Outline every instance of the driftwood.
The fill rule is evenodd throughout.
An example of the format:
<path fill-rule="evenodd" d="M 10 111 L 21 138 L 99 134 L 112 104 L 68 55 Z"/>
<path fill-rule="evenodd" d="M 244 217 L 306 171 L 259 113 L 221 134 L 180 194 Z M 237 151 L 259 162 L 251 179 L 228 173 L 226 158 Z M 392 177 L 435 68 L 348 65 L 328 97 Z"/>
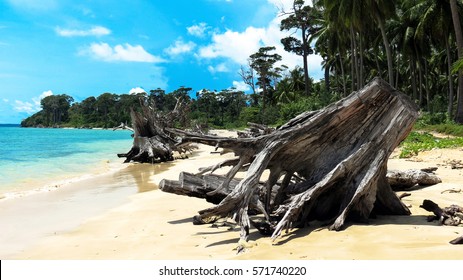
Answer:
<path fill-rule="evenodd" d="M 245 131 L 238 131 L 237 133 L 239 138 L 249 138 L 256 137 L 269 134 L 273 132 L 275 129 L 271 127 L 269 127 L 263 124 L 259 124 L 250 122 L 247 123 L 248 127 Z"/>
<path fill-rule="evenodd" d="M 183 195 L 205 199 L 209 202 L 215 204 L 219 204 L 224 198 L 230 194 L 235 187 L 239 184 L 239 180 L 233 179 L 230 181 L 226 188 L 222 188 L 224 181 L 228 180 L 225 176 L 215 175 L 216 174 L 198 175 L 185 172 L 181 172 L 178 181 L 168 180 L 165 179 L 161 181 L 159 187 L 162 191 L 172 193 L 179 195 Z M 251 200 L 249 210 L 255 213 L 261 213 L 265 211 L 262 203 L 262 199 L 260 196 L 263 186 L 261 183 L 258 187 Z M 209 223 L 217 220 L 218 217 L 212 217 L 205 219 L 199 215 L 194 217 L 194 224 L 200 224 Z"/>
<path fill-rule="evenodd" d="M 455 226 L 459 226 L 463 224 L 463 207 L 456 205 L 452 205 L 448 207 L 440 208 L 437 204 L 430 200 L 424 200 L 420 207 L 430 212 L 433 212 L 434 216 L 428 217 L 428 221 L 438 220 L 441 225 Z M 463 236 L 462 236 L 450 241 L 449 243 L 454 244 L 463 244 Z"/>
<path fill-rule="evenodd" d="M 455 245 L 459 244 L 463 244 L 463 236 L 461 236 L 455 239 L 450 241 L 449 243 Z"/>
<path fill-rule="evenodd" d="M 348 221 L 365 220 L 374 214 L 409 215 L 410 211 L 400 200 L 391 188 L 386 179 L 387 159 L 394 149 L 409 133 L 418 116 L 418 107 L 405 95 L 395 90 L 381 79 L 376 78 L 361 90 L 321 110 L 301 114 L 269 134 L 253 138 L 229 138 L 198 135 L 178 130 L 168 129 L 182 136 L 183 143 L 201 143 L 233 151 L 238 158 L 228 162 L 233 166 L 226 176 L 227 180 L 218 187 L 219 190 L 229 188 L 238 171 L 246 167 L 247 171 L 245 175 L 227 196 L 217 205 L 199 212 L 199 217 L 203 220 L 212 220 L 222 217 L 232 217 L 241 227 L 240 240 L 247 241 L 251 224 L 248 210 L 259 185 L 264 170 L 268 169 L 270 173 L 264 184 L 263 192 L 264 216 L 270 218 L 265 221 L 274 239 L 281 235 L 283 230 L 305 225 L 308 221 L 316 219 L 330 222 L 330 229 L 337 230 L 343 229 Z M 275 197 L 271 198 L 277 181 L 280 185 Z"/>
<path fill-rule="evenodd" d="M 176 194 L 206 199 L 209 202 L 215 204 L 219 204 L 233 189 L 239 182 L 239 180 L 234 179 L 230 181 L 229 185 L 225 188 L 217 190 L 226 178 L 225 177 L 213 174 L 201 175 L 197 175 L 185 172 L 181 172 L 178 181 L 168 180 L 165 179 L 160 182 L 159 188 L 163 191 Z"/>
<path fill-rule="evenodd" d="M 141 103 L 141 112 L 137 112 L 132 109 L 131 112 L 132 128 L 129 128 L 134 132 L 132 149 L 128 153 L 122 154 L 118 154 L 118 157 L 126 157 L 125 162 L 134 161 L 144 163 L 152 163 L 170 161 L 174 160 L 173 152 L 175 151 L 181 154 L 192 150 L 194 147 L 188 144 L 178 145 L 179 140 L 171 133 L 167 131 L 167 128 L 174 127 L 175 122 L 180 121 L 184 121 L 186 108 L 187 105 L 178 99 L 175 107 L 172 111 L 167 113 L 156 111 L 151 106 Z M 124 123 L 119 127 L 124 128 Z"/>
<path fill-rule="evenodd" d="M 113 128 L 113 131 L 120 129 L 124 130 L 128 130 L 134 132 L 134 129 L 126 125 L 125 123 L 121 122 L 122 123 L 118 126 Z"/>
<path fill-rule="evenodd" d="M 413 187 L 417 186 L 428 186 L 437 184 L 443 182 L 440 178 L 433 173 L 438 168 L 425 168 L 427 169 L 415 170 L 408 170 L 404 171 L 394 170 L 388 170 L 386 177 L 393 190 L 396 191 L 408 190 Z"/>
<path fill-rule="evenodd" d="M 452 205 L 448 207 L 440 208 L 437 204 L 430 200 L 424 200 L 420 207 L 430 212 L 433 212 L 435 216 L 431 216 L 427 219 L 430 221 L 438 220 L 440 224 L 452 226 L 457 226 L 463 223 L 463 207 L 456 205 Z"/>

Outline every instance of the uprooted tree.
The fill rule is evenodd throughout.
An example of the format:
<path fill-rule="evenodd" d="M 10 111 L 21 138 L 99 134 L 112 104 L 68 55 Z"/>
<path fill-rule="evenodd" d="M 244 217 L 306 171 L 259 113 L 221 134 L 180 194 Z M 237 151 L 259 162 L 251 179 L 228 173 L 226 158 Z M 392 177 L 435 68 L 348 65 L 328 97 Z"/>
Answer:
<path fill-rule="evenodd" d="M 179 140 L 175 135 L 166 130 L 175 126 L 176 122 L 185 125 L 188 108 L 188 104 L 184 103 L 179 97 L 174 109 L 170 112 L 162 112 L 152 109 L 156 106 L 146 104 L 141 100 L 141 112 L 131 109 L 131 113 L 132 127 L 128 127 L 123 124 L 117 128 L 128 129 L 133 131 L 133 145 L 129 152 L 124 154 L 118 154 L 119 157 L 126 157 L 125 162 L 136 161 L 134 162 L 150 163 L 170 161 L 174 160 L 174 156 L 173 152 L 177 152 L 181 155 L 195 148 L 188 144 L 178 144 Z"/>
<path fill-rule="evenodd" d="M 364 220 L 375 214 L 402 215 L 409 215 L 410 211 L 400 200 L 388 184 L 386 177 L 388 158 L 394 149 L 409 133 L 418 116 L 418 107 L 405 95 L 397 91 L 381 79 L 376 78 L 361 90 L 321 110 L 301 114 L 269 134 L 259 136 L 255 138 L 228 138 L 199 135 L 178 130 L 168 130 L 182 135 L 183 143 L 202 143 L 234 152 L 236 157 L 202 170 L 200 175 L 182 175 L 179 182 L 164 180 L 161 184 L 161 189 L 180 194 L 183 187 L 202 192 L 201 197 L 206 198 L 222 193 L 217 205 L 201 211 L 194 219 L 196 223 L 215 221 L 220 218 L 232 217 L 241 227 L 240 238 L 247 241 L 251 224 L 256 225 L 255 220 L 250 220 L 250 215 L 261 211 L 263 218 L 258 227 L 263 232 L 271 234 L 273 239 L 281 235 L 283 230 L 305 225 L 312 220 L 329 221 L 331 230 L 342 230 L 348 221 Z M 233 166 L 220 180 L 212 178 L 210 174 L 204 174 L 225 166 Z M 234 178 L 243 168 L 246 172 L 243 179 Z M 261 176 L 266 169 L 270 171 L 267 179 Z"/>

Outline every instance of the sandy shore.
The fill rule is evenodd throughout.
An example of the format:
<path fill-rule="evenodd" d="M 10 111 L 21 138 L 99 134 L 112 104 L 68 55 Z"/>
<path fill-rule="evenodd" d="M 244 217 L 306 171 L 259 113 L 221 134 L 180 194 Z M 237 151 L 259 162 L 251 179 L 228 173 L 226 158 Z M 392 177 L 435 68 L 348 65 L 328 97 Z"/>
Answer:
<path fill-rule="evenodd" d="M 212 205 L 202 200 L 165 193 L 154 189 L 162 179 L 177 179 L 180 171 L 195 172 L 198 168 L 211 165 L 233 155 L 210 154 L 213 148 L 199 145 L 200 149 L 187 160 L 180 160 L 155 167 L 147 165 L 133 165 L 114 174 L 107 174 L 84 181 L 80 187 L 64 188 L 53 192 L 0 202 L 0 221 L 3 231 L 0 235 L 0 259 L 197 259 L 201 260 L 240 259 L 342 259 L 383 259 L 394 260 L 417 259 L 463 259 L 462 246 L 450 245 L 449 241 L 463 234 L 463 227 L 445 227 L 425 221 L 428 212 L 418 207 L 424 199 L 430 199 L 442 206 L 453 204 L 463 205 L 463 190 L 459 193 L 442 192 L 449 189 L 463 189 L 463 169 L 451 169 L 446 162 L 450 159 L 463 159 L 463 149 L 450 149 L 425 152 L 412 159 L 390 158 L 389 169 L 405 169 L 438 166 L 437 174 L 444 180 L 442 184 L 411 191 L 412 195 L 403 199 L 412 211 L 412 216 L 382 216 L 371 220 L 369 225 L 355 223 L 342 232 L 332 232 L 315 223 L 307 228 L 288 233 L 273 243 L 266 237 L 262 237 L 253 230 L 251 237 L 253 246 L 244 254 L 236 255 L 235 247 L 238 241 L 239 229 L 217 228 L 206 225 L 192 226 L 192 215 Z"/>

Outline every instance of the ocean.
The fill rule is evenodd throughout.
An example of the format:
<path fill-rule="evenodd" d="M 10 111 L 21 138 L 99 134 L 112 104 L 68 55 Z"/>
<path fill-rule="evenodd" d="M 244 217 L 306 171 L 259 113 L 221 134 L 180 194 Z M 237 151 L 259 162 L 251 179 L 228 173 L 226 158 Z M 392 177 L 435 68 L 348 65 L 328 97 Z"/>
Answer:
<path fill-rule="evenodd" d="M 44 189 L 51 188 L 60 184 L 88 176 L 97 174 L 121 167 L 124 159 L 117 157 L 117 153 L 125 153 L 129 151 L 132 145 L 131 131 L 121 130 L 71 129 L 33 128 L 23 128 L 13 125 L 0 125 L 0 197 Z"/>

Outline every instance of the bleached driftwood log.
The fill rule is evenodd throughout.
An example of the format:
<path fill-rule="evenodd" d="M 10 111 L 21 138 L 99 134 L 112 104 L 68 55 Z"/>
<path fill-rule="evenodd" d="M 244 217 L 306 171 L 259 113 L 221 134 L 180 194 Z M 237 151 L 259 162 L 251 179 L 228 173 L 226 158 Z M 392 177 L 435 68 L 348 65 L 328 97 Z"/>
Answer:
<path fill-rule="evenodd" d="M 247 241 L 251 224 L 248 212 L 255 193 L 259 190 L 259 182 L 264 171 L 268 169 L 270 173 L 264 184 L 264 215 L 271 218 L 266 221 L 273 232 L 273 239 L 277 238 L 283 230 L 302 225 L 313 219 L 328 221 L 332 224 L 329 229 L 340 230 L 345 227 L 347 222 L 368 219 L 372 214 L 409 215 L 410 212 L 393 191 L 387 181 L 386 176 L 388 158 L 394 149 L 409 133 L 418 115 L 418 107 L 405 95 L 397 91 L 378 77 L 361 90 L 321 110 L 301 114 L 269 134 L 253 138 L 228 138 L 197 135 L 178 130 L 168 130 L 182 135 L 183 143 L 201 143 L 233 151 L 238 158 L 227 162 L 233 166 L 226 175 L 227 179 L 217 189 L 227 189 L 239 170 L 246 167 L 247 171 L 245 175 L 227 196 L 218 205 L 198 212 L 202 220 L 212 220 L 218 217 L 231 217 L 237 221 L 241 228 L 240 239 Z M 274 198 L 271 194 L 277 182 L 280 186 Z"/>
<path fill-rule="evenodd" d="M 415 170 L 407 170 L 403 171 L 395 170 L 388 170 L 386 177 L 389 183 L 394 191 L 407 190 L 417 185 L 422 186 L 428 186 L 437 184 L 443 182 L 440 178 L 433 173 L 438 168 L 425 168 L 427 169 Z"/>

